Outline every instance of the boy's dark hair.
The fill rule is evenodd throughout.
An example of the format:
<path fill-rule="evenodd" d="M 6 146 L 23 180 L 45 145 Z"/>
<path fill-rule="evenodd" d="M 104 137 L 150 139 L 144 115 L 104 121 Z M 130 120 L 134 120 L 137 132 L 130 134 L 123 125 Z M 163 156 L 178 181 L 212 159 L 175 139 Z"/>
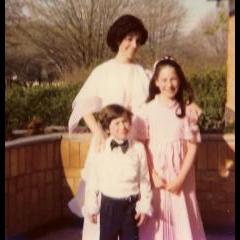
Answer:
<path fill-rule="evenodd" d="M 132 112 L 120 105 L 116 104 L 110 104 L 105 107 L 100 111 L 98 116 L 99 120 L 100 123 L 104 131 L 109 130 L 109 128 L 111 121 L 117 118 L 122 117 L 126 117 L 131 123 L 132 116 Z"/>
<path fill-rule="evenodd" d="M 107 38 L 107 43 L 110 48 L 113 52 L 117 52 L 119 47 L 119 45 L 126 36 L 131 33 L 138 33 L 140 36 L 139 42 L 142 46 L 145 43 L 148 37 L 148 33 L 143 24 L 141 20 L 136 17 L 132 15 L 126 14 L 127 15 L 123 15 L 116 20 L 110 27 L 108 31 Z"/>

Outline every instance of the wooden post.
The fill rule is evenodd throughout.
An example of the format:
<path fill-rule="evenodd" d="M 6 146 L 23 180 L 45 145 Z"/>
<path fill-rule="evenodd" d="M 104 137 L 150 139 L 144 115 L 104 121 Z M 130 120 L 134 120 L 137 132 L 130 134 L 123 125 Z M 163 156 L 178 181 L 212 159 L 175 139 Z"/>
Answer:
<path fill-rule="evenodd" d="M 229 11 L 228 28 L 228 32 L 227 61 L 227 97 L 225 113 L 225 119 L 226 123 L 231 123 L 235 121 L 235 0 L 229 0 Z"/>
<path fill-rule="evenodd" d="M 226 81 L 227 89 L 227 98 L 225 108 L 225 124 L 227 125 L 231 124 L 235 122 L 235 0 L 228 0 L 229 8 L 228 26 L 227 47 L 227 77 Z M 219 5 L 222 0 L 208 0 L 211 1 L 217 1 L 217 6 L 220 6 Z"/>

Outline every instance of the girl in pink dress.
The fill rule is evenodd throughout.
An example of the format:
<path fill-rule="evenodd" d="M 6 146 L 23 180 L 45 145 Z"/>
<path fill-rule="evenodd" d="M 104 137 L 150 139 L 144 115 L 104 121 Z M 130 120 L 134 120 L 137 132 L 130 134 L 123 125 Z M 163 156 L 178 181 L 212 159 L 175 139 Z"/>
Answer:
<path fill-rule="evenodd" d="M 185 110 L 183 95 L 184 90 L 188 94 L 190 103 L 193 98 L 193 93 L 189 85 L 179 64 L 172 57 L 166 57 L 156 63 L 153 75 L 150 83 L 147 103 L 143 106 L 139 116 L 144 120 L 148 142 L 148 146 L 151 160 L 151 169 L 154 187 L 153 192 L 153 217 L 149 219 L 140 229 L 140 240 L 206 240 L 196 197 L 195 188 L 194 161 L 198 145 L 201 140 L 198 126 L 190 120 L 188 114 Z"/>

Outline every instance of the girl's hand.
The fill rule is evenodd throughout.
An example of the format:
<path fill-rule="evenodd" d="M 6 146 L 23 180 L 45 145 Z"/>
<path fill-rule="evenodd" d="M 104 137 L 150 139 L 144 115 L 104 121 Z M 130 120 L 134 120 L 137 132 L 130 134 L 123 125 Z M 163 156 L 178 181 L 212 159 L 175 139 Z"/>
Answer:
<path fill-rule="evenodd" d="M 89 219 L 91 223 L 96 224 L 97 222 L 97 214 L 90 214 L 92 215 L 88 215 Z"/>
<path fill-rule="evenodd" d="M 164 179 L 160 176 L 159 175 L 155 170 L 152 170 L 152 177 L 153 183 L 155 188 L 165 188 L 166 186 L 166 180 Z"/>
<path fill-rule="evenodd" d="M 191 120 L 193 123 L 197 123 L 199 119 L 199 118 L 202 114 L 202 109 L 195 103 L 194 102 L 190 103 L 190 104 L 186 106 L 186 111 L 188 115 L 189 115 Z"/>
<path fill-rule="evenodd" d="M 166 184 L 166 190 L 174 194 L 177 194 L 178 195 L 182 189 L 183 181 L 178 178 L 176 178 L 176 179 Z"/>
<path fill-rule="evenodd" d="M 137 225 L 138 227 L 143 224 L 146 218 L 146 214 L 142 213 L 136 213 L 135 218 L 136 221 L 137 219 Z"/>

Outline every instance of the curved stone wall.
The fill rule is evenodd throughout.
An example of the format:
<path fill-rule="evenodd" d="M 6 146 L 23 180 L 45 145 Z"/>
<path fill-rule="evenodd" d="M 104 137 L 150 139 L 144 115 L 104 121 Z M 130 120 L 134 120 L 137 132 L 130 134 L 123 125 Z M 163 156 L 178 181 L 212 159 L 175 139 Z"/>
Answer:
<path fill-rule="evenodd" d="M 61 202 L 62 194 L 62 186 L 64 182 L 63 175 L 63 168 L 60 153 L 60 148 L 61 134 L 50 134 L 52 135 L 47 135 L 24 138 L 5 143 L 5 224 L 6 235 L 9 236 L 16 235 L 27 231 L 61 217 L 63 215 Z"/>
<path fill-rule="evenodd" d="M 69 217 L 74 217 L 67 206 L 68 201 L 76 194 L 77 188 L 81 178 L 81 170 L 84 165 L 91 136 L 90 134 L 72 135 L 70 139 L 68 134 L 53 134 L 20 139 L 5 143 L 5 182 L 6 236 L 14 235 L 25 232 L 42 225 L 60 218 Z M 221 176 L 220 171 L 225 164 L 228 168 L 227 160 L 235 160 L 235 136 L 230 134 L 228 135 L 203 135 L 197 156 L 196 169 L 196 179 L 197 195 L 204 224 L 207 226 L 233 226 L 235 221 L 234 218 L 235 195 L 234 191 L 235 187 L 235 170 L 233 168 L 226 172 L 226 177 Z"/>

